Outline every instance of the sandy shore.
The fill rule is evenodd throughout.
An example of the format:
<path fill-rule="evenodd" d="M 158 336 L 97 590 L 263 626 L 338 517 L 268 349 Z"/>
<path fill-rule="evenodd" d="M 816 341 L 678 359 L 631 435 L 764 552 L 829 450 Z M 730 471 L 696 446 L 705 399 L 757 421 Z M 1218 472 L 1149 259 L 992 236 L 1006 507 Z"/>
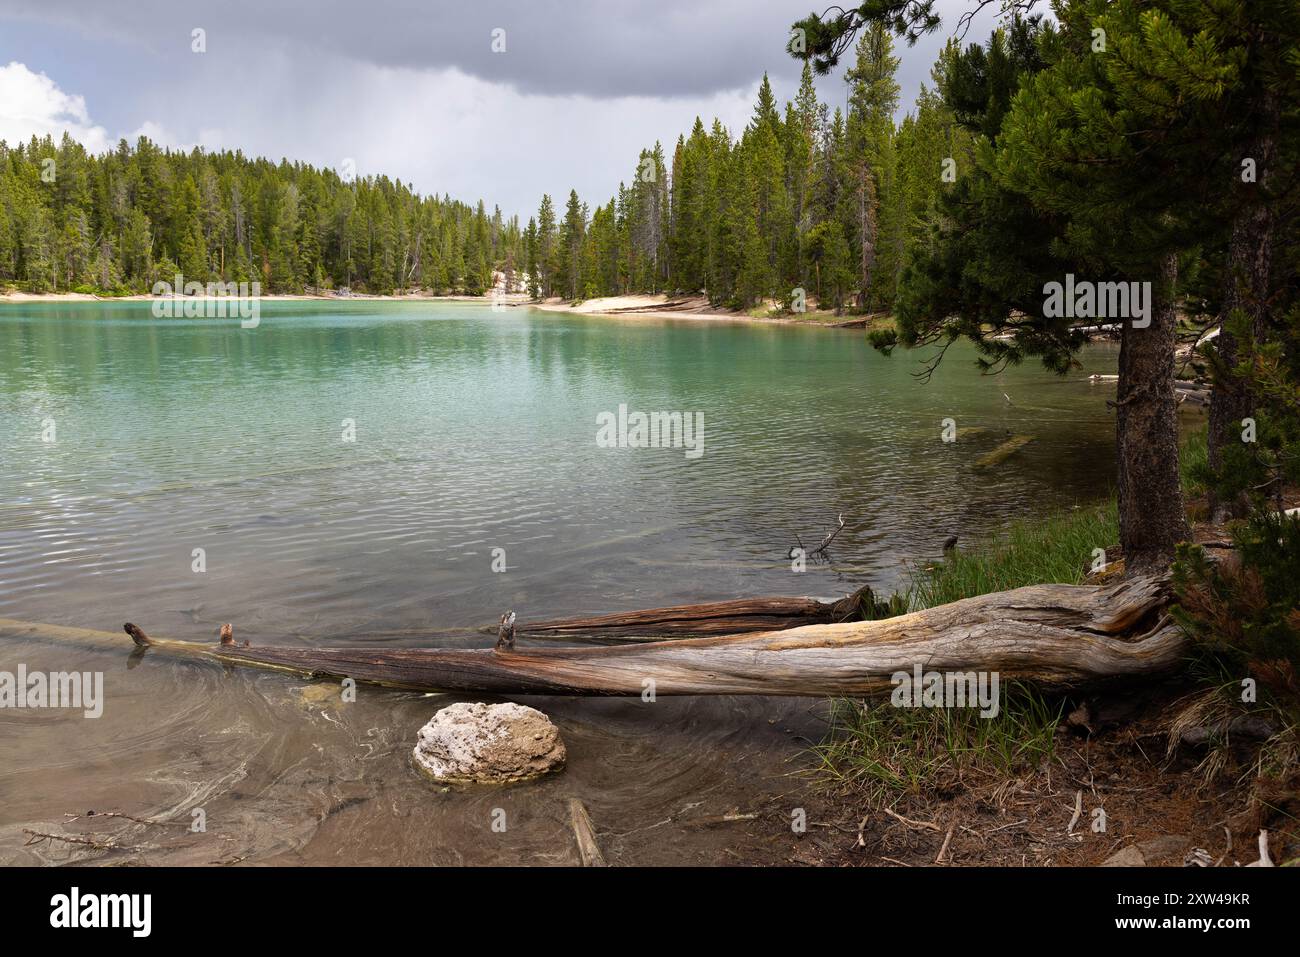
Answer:
<path fill-rule="evenodd" d="M 862 326 L 866 320 L 853 317 L 837 317 L 828 312 L 812 312 L 802 315 L 759 315 L 713 307 L 704 296 L 633 295 L 593 298 L 575 304 L 556 297 L 535 303 L 524 293 L 508 294 L 495 299 L 491 296 L 431 295 L 420 292 L 398 295 L 348 294 L 274 294 L 257 297 L 264 301 L 384 301 L 401 302 L 424 301 L 475 302 L 486 304 L 501 302 L 512 307 L 525 306 L 549 312 L 625 318 L 695 320 L 828 326 Z M 34 294 L 11 291 L 0 293 L 0 303 L 150 301 L 159 298 L 147 293 L 113 297 L 71 292 Z M 177 298 L 207 299 L 201 296 Z"/>
<path fill-rule="evenodd" d="M 594 298 L 575 304 L 556 298 L 526 304 L 541 310 L 575 314 L 616 316 L 626 318 L 681 319 L 759 323 L 817 325 L 835 326 L 857 321 L 850 317 L 836 317 L 829 313 L 810 313 L 802 315 L 754 315 L 744 312 L 713 307 L 704 296 L 626 295 L 626 296 Z"/>

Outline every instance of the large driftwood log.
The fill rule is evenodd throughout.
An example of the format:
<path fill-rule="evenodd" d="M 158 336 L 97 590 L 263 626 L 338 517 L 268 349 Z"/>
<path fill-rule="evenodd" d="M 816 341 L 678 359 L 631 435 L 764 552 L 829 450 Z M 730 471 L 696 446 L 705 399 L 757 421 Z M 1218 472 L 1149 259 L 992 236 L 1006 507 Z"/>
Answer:
<path fill-rule="evenodd" d="M 133 625 L 126 626 L 142 656 L 158 654 L 289 672 L 313 678 L 343 679 L 409 690 L 484 692 L 506 694 L 639 695 L 652 684 L 656 695 L 753 694 L 816 696 L 871 693 L 891 688 L 890 675 L 919 665 L 926 671 L 997 671 L 1003 680 L 1023 680 L 1054 688 L 1083 686 L 1114 678 L 1154 674 L 1179 668 L 1187 648 L 1186 638 L 1164 613 L 1168 595 L 1165 582 L 1137 577 L 1111 586 L 1040 585 L 977 597 L 889 619 L 806 626 L 788 630 L 618 646 L 513 649 L 389 649 L 313 647 L 253 647 L 196 643 L 148 637 Z M 103 632 L 57 628 L 61 635 L 103 644 Z"/>

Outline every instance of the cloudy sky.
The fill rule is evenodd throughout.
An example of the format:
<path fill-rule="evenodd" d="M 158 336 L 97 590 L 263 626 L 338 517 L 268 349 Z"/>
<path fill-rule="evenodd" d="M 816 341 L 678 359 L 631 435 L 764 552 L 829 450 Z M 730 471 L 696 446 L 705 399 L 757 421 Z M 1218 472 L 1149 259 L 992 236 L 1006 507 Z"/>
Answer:
<path fill-rule="evenodd" d="M 747 123 L 761 75 L 767 70 L 781 102 L 795 93 L 800 65 L 783 52 L 790 24 L 822 0 L 817 0 L 588 0 L 131 0 L 0 0 L 0 140 L 67 130 L 96 152 L 143 133 L 168 146 L 230 149 L 338 168 L 350 158 L 360 174 L 386 172 L 424 191 L 499 204 L 506 215 L 533 213 L 542 192 L 563 196 L 573 187 L 588 201 L 603 202 L 633 173 L 638 150 L 661 140 L 667 151 L 699 114 L 707 124 L 717 115 L 735 134 Z M 910 103 L 965 2 L 939 0 L 947 18 L 940 33 L 899 51 L 904 104 Z M 821 99 L 843 105 L 846 86 L 839 75 L 818 80 Z M 984 39 L 993 20 L 985 19 L 967 39 Z M 194 30 L 203 30 L 207 52 L 194 53 Z"/>

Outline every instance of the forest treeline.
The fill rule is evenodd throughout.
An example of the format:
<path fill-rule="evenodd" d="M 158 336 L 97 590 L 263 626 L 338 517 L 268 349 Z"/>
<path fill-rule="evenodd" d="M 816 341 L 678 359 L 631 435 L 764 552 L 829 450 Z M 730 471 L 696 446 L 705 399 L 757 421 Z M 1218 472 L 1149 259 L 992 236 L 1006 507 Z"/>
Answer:
<path fill-rule="evenodd" d="M 418 195 L 407 185 L 384 176 L 343 178 L 337 171 L 296 163 L 249 159 L 239 152 L 171 151 L 140 138 L 134 148 L 122 140 L 115 151 L 93 156 L 65 134 L 58 143 L 48 136 L 12 146 L 0 142 L 0 286 L 12 284 L 29 291 L 147 292 L 155 281 L 173 282 L 178 271 L 188 281 L 261 282 L 264 293 L 297 293 L 309 288 L 345 288 L 384 294 L 418 287 L 436 293 L 482 294 L 492 287 L 494 269 L 505 271 L 512 283 L 522 242 L 517 220 L 445 197 Z"/>

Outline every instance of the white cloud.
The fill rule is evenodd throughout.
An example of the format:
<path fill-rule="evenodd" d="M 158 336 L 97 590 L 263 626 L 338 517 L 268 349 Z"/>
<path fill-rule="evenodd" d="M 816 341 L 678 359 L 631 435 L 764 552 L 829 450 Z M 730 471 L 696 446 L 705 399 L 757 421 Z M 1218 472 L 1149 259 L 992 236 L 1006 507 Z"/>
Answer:
<path fill-rule="evenodd" d="M 145 137 L 155 144 L 161 146 L 188 152 L 195 145 L 213 146 L 200 138 L 199 144 L 182 142 L 173 132 L 161 124 L 151 120 L 147 120 L 124 138 L 132 145 L 141 137 Z"/>
<path fill-rule="evenodd" d="M 257 58 L 257 71 L 221 68 L 215 59 L 204 63 L 202 72 L 148 88 L 132 104 L 137 115 L 166 117 L 164 144 L 188 148 L 192 142 L 210 150 L 239 149 L 247 156 L 294 160 L 337 170 L 350 158 L 361 176 L 386 175 L 412 185 L 419 192 L 500 205 L 504 215 L 535 213 L 542 194 L 550 193 L 561 208 L 571 187 L 589 204 L 605 204 L 635 174 L 638 152 L 660 140 L 669 163 L 678 134 L 688 135 L 697 113 L 708 127 L 716 115 L 738 136 L 752 111 L 757 87 L 696 97 L 602 97 L 524 93 L 506 83 L 490 82 L 453 68 L 433 70 L 378 66 L 325 55 L 305 63 L 267 50 Z M 152 138 L 162 129 L 143 129 Z"/>
<path fill-rule="evenodd" d="M 65 131 L 92 152 L 100 152 L 109 148 L 110 140 L 104 128 L 91 122 L 83 96 L 66 93 L 44 73 L 34 73 L 23 64 L 15 61 L 0 68 L 0 139 L 12 145 L 28 140 L 33 134 L 40 137 L 50 133 L 57 141 Z"/>

